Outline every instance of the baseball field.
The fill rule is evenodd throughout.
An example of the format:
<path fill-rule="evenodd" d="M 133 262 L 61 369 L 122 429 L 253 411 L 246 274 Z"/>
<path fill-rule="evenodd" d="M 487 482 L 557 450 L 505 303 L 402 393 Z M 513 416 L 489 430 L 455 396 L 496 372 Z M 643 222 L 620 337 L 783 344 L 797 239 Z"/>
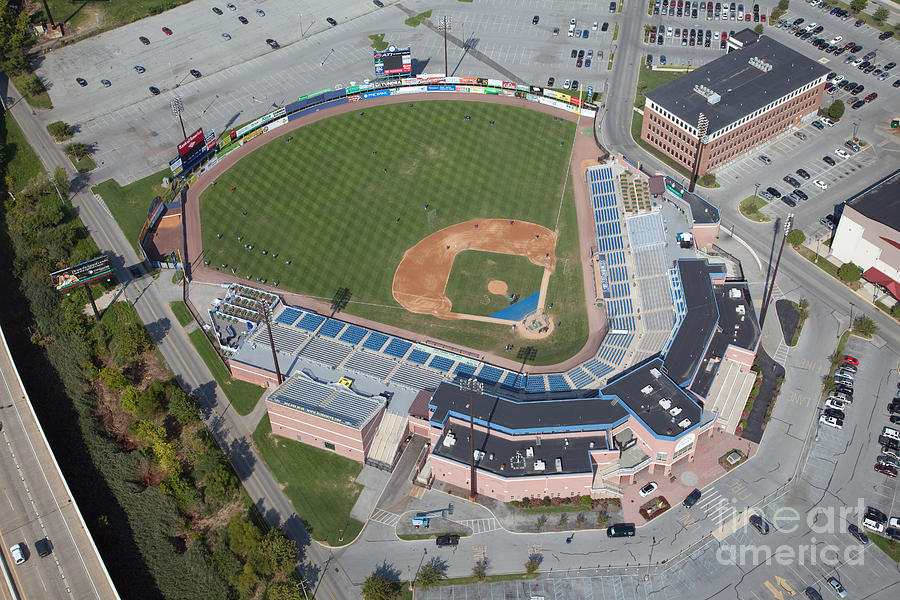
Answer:
<path fill-rule="evenodd" d="M 575 124 L 523 108 L 476 102 L 416 101 L 375 107 L 360 106 L 360 110 L 331 117 L 289 132 L 258 148 L 221 175 L 200 197 L 204 258 L 212 268 L 273 286 L 329 301 L 339 287 L 349 287 L 353 297 L 345 312 L 503 356 L 507 344 L 525 345 L 506 325 L 446 319 L 406 311 L 392 296 L 392 280 L 405 252 L 424 238 L 444 228 L 472 219 L 493 218 L 535 223 L 558 233 L 555 269 L 549 280 L 546 302 L 554 306 L 548 313 L 559 325 L 547 339 L 527 341 L 538 350 L 534 364 L 551 364 L 569 358 L 584 346 L 588 337 L 572 183 L 565 178 L 575 130 Z M 489 281 L 505 281 L 509 294 L 516 293 L 524 298 L 538 290 L 542 270 L 522 256 L 462 251 L 454 264 L 445 292 L 455 306 L 487 315 L 509 305 L 508 295 L 488 292 Z"/>

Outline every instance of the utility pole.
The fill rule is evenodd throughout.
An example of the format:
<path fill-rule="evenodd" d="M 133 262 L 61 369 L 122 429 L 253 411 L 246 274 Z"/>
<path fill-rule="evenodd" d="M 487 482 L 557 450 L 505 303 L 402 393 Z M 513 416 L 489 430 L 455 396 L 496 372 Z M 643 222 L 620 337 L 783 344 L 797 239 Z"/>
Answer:
<path fill-rule="evenodd" d="M 281 373 L 277 357 L 277 353 L 273 337 L 271 326 L 272 312 L 269 304 L 261 300 L 257 300 L 255 306 L 256 309 L 259 314 L 261 319 L 266 325 L 275 368 L 277 384 L 280 385 L 285 381 Z"/>
<path fill-rule="evenodd" d="M 768 292 L 765 296 L 764 302 L 760 316 L 760 332 L 762 332 L 765 319 L 768 308 L 772 295 L 783 250 L 786 239 L 792 228 L 794 215 L 792 213 L 787 216 L 783 231 L 783 235 Z"/>
<path fill-rule="evenodd" d="M 470 378 L 461 382 L 460 386 L 461 390 L 469 392 L 470 432 L 470 451 L 469 455 L 470 465 L 470 495 L 469 499 L 474 502 L 477 498 L 475 460 L 474 431 L 474 394 L 476 391 L 479 395 L 483 393 L 483 383 L 474 378 Z"/>
<path fill-rule="evenodd" d="M 187 139 L 186 132 L 184 125 L 183 120 L 181 115 L 184 109 L 183 103 L 181 98 L 176 96 L 170 100 L 170 107 L 173 114 L 178 117 L 180 122 L 183 133 L 183 139 Z"/>
<path fill-rule="evenodd" d="M 438 23 L 437 28 L 439 31 L 443 31 L 444 43 L 445 67 L 445 77 L 449 77 L 448 64 L 447 35 L 449 30 L 452 29 L 452 21 L 450 16 L 443 16 Z"/>
<path fill-rule="evenodd" d="M 697 132 L 698 141 L 694 160 L 694 164 L 692 169 L 691 180 L 688 192 L 694 192 L 697 178 L 699 173 L 700 166 L 703 147 L 708 141 L 707 137 L 708 123 L 708 118 L 701 112 L 698 119 Z"/>

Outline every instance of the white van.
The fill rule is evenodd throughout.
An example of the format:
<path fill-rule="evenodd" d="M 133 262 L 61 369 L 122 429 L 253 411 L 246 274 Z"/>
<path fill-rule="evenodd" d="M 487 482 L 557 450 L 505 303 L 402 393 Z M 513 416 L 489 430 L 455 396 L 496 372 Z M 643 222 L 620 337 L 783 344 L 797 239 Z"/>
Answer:
<path fill-rule="evenodd" d="M 881 435 L 894 440 L 900 442 L 900 432 L 893 428 L 886 426 L 882 429 Z"/>
<path fill-rule="evenodd" d="M 15 564 L 18 565 L 23 564 L 26 560 L 22 547 L 22 544 L 17 543 L 9 548 L 10 554 Z"/>

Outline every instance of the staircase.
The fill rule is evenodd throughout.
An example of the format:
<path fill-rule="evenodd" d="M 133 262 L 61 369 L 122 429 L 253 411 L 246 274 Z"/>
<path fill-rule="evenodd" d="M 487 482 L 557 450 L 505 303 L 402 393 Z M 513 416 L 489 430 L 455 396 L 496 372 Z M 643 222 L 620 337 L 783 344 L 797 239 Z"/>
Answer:
<path fill-rule="evenodd" d="M 389 472 L 393 470 L 398 448 L 406 431 L 408 416 L 400 415 L 386 411 L 375 435 L 366 460 L 366 464 Z"/>

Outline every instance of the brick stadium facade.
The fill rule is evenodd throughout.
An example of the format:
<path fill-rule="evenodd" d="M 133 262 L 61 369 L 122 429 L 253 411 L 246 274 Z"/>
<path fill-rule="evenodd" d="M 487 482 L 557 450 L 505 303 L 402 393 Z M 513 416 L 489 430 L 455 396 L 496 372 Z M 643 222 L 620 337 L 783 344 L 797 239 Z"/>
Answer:
<path fill-rule="evenodd" d="M 823 66 L 766 37 L 762 37 L 759 41 L 722 57 L 648 93 L 642 120 L 641 139 L 689 170 L 694 167 L 698 144 L 698 123 L 701 113 L 709 120 L 707 134 L 700 150 L 698 175 L 703 175 L 735 160 L 748 152 L 799 125 L 819 109 L 828 70 Z"/>

